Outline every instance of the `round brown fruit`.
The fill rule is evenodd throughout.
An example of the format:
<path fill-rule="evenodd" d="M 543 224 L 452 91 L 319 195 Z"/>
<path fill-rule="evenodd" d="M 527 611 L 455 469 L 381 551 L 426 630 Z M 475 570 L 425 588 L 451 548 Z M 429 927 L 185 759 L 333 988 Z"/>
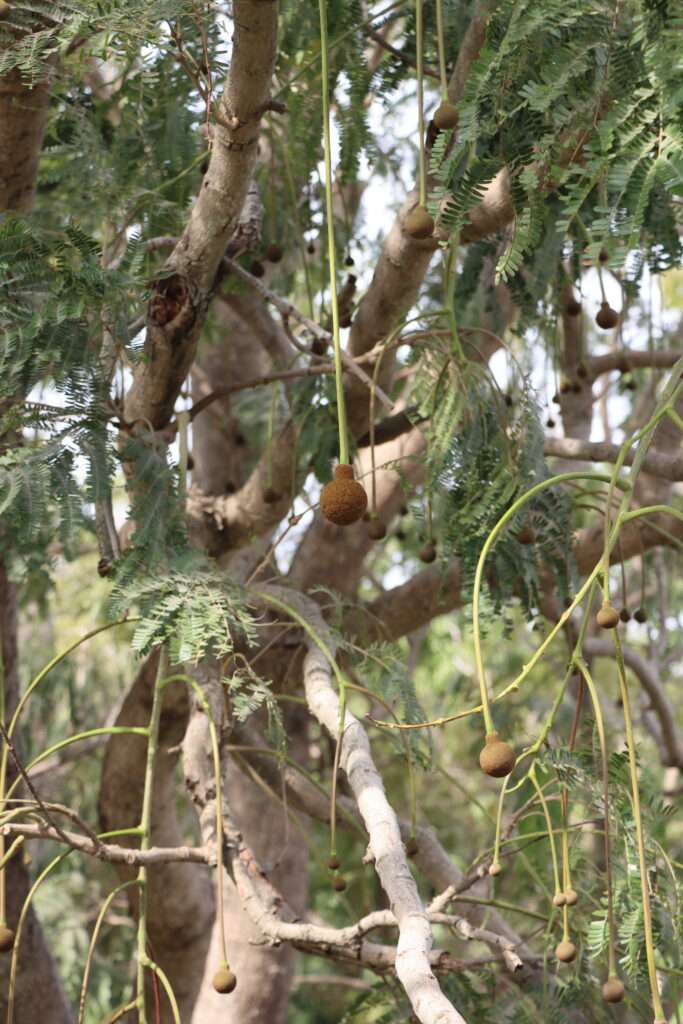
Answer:
<path fill-rule="evenodd" d="M 325 519 L 336 525 L 343 526 L 352 524 L 361 519 L 367 508 L 367 495 L 361 484 L 354 479 L 353 468 L 350 464 L 339 464 L 335 469 L 335 477 L 322 490 L 320 501 L 321 508 Z"/>
<path fill-rule="evenodd" d="M 333 889 L 337 892 L 342 892 L 346 890 L 347 885 L 346 881 L 343 876 L 337 874 L 332 881 L 332 885 Z"/>
<path fill-rule="evenodd" d="M 647 620 L 647 614 L 644 608 L 640 607 L 635 610 L 633 617 L 635 621 L 641 624 L 645 623 Z"/>
<path fill-rule="evenodd" d="M 498 862 L 494 862 L 489 866 L 488 873 L 490 876 L 495 877 L 501 874 L 502 870 L 502 865 Z"/>
<path fill-rule="evenodd" d="M 414 857 L 418 852 L 419 847 L 417 839 L 415 836 L 410 836 L 408 840 L 405 845 L 406 853 L 408 857 Z"/>
<path fill-rule="evenodd" d="M 605 1001 L 609 1003 L 619 1003 L 624 999 L 625 989 L 623 982 L 617 977 L 612 974 L 602 986 L 602 996 Z"/>
<path fill-rule="evenodd" d="M 367 532 L 369 537 L 373 540 L 382 540 L 386 535 L 386 525 L 377 517 L 371 519 L 370 523 L 369 523 Z"/>
<path fill-rule="evenodd" d="M 328 861 L 328 868 L 332 871 L 336 871 L 340 866 L 340 859 L 335 855 L 331 855 Z"/>
<path fill-rule="evenodd" d="M 6 953 L 12 950 L 14 943 L 15 935 L 14 931 L 3 924 L 4 925 L 0 925 L 0 953 Z"/>
<path fill-rule="evenodd" d="M 497 778 L 503 778 L 510 774 L 515 766 L 516 756 L 511 746 L 500 738 L 496 731 L 486 736 L 484 748 L 480 751 L 479 760 L 480 767 L 487 775 Z"/>
<path fill-rule="evenodd" d="M 264 503 L 269 504 L 274 504 L 279 500 L 280 496 L 272 487 L 266 487 L 264 490 L 262 495 Z"/>
<path fill-rule="evenodd" d="M 4 0 L 0 0 L 0 20 L 8 17 L 11 12 L 11 5 Z"/>
<path fill-rule="evenodd" d="M 596 322 L 599 327 L 604 330 L 609 330 L 613 328 L 618 324 L 619 318 L 619 314 L 610 306 L 608 302 L 603 301 L 596 316 Z"/>
<path fill-rule="evenodd" d="M 220 994 L 230 994 L 236 988 L 237 980 L 235 974 L 231 971 L 227 965 L 223 965 L 214 975 L 212 981 L 213 988 Z"/>
<path fill-rule="evenodd" d="M 314 255 L 316 250 L 315 251 L 315 246 L 313 242 L 311 242 L 307 245 L 306 250 L 309 255 Z"/>
<path fill-rule="evenodd" d="M 263 277 L 265 273 L 265 269 L 262 263 L 257 260 L 253 260 L 250 265 L 249 270 L 252 276 L 259 278 Z"/>
<path fill-rule="evenodd" d="M 564 894 L 566 905 L 570 906 L 574 906 L 578 901 L 578 895 L 576 891 L 572 889 L 567 889 Z"/>
<path fill-rule="evenodd" d="M 567 394 L 571 389 L 571 383 L 566 376 L 562 376 L 560 380 L 559 390 L 561 394 Z"/>
<path fill-rule="evenodd" d="M 553 395 L 552 400 L 552 402 L 558 405 L 561 404 L 560 394 L 557 392 Z"/>
<path fill-rule="evenodd" d="M 536 533 L 531 524 L 527 522 L 522 527 L 516 536 L 517 541 L 522 545 L 526 546 L 533 545 L 536 540 Z"/>
<path fill-rule="evenodd" d="M 273 263 L 277 263 L 281 261 L 283 257 L 283 250 L 278 244 L 270 244 L 267 248 L 264 254 L 264 259 L 269 262 Z"/>
<path fill-rule="evenodd" d="M 624 623 L 628 623 L 630 621 L 631 617 L 630 613 L 626 607 L 625 607 L 620 610 L 619 616 L 620 620 Z"/>
<path fill-rule="evenodd" d="M 574 317 L 580 315 L 582 308 L 581 303 L 573 297 L 567 303 L 565 307 L 565 313 L 569 316 Z"/>
<path fill-rule="evenodd" d="M 422 548 L 419 553 L 419 557 L 422 562 L 426 564 L 429 564 L 434 562 L 436 558 L 436 548 L 433 542 L 427 542 Z"/>
<path fill-rule="evenodd" d="M 596 619 L 598 625 L 604 629 L 612 629 L 616 628 L 619 622 L 619 614 L 615 608 L 605 601 L 597 614 Z"/>
<path fill-rule="evenodd" d="M 352 267 L 355 265 L 355 261 L 351 255 L 347 255 L 345 259 L 344 264 L 346 267 Z"/>
<path fill-rule="evenodd" d="M 352 314 L 349 312 L 344 312 L 340 317 L 339 324 L 341 328 L 349 328 L 352 323 Z"/>
<path fill-rule="evenodd" d="M 562 940 L 557 946 L 555 950 L 555 955 L 558 960 L 564 963 L 570 963 L 576 958 L 577 952 L 576 946 L 570 940 Z"/>
<path fill-rule="evenodd" d="M 581 384 L 578 380 L 571 383 L 571 391 L 575 394 L 579 394 L 582 390 Z"/>
<path fill-rule="evenodd" d="M 325 340 L 321 338 L 315 338 L 311 344 L 311 351 L 314 355 L 321 356 L 325 354 L 327 350 L 327 344 Z"/>
<path fill-rule="evenodd" d="M 551 417 L 549 417 L 546 422 L 546 426 L 550 429 L 553 429 L 556 425 L 556 424 L 555 420 Z"/>
<path fill-rule="evenodd" d="M 424 239 L 428 238 L 433 234 L 434 228 L 434 220 L 423 206 L 417 204 L 406 217 L 404 223 L 404 229 L 409 236 L 415 239 Z"/>
<path fill-rule="evenodd" d="M 454 105 L 446 101 L 442 101 L 434 113 L 433 120 L 435 127 L 440 131 L 450 130 L 458 126 L 458 111 Z"/>
<path fill-rule="evenodd" d="M 554 906 L 558 908 L 563 907 L 566 903 L 566 895 L 562 892 L 557 892 L 554 896 L 552 901 Z"/>

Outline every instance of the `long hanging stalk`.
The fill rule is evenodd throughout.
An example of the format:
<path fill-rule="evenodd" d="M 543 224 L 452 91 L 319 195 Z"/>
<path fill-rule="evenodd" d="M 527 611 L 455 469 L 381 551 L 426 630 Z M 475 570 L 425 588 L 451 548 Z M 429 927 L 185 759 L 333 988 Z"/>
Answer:
<path fill-rule="evenodd" d="M 445 39 L 443 9 L 443 0 L 436 0 L 437 41 L 440 85 L 441 100 L 448 101 L 448 86 L 446 69 L 445 48 Z"/>
<path fill-rule="evenodd" d="M 560 882 L 560 878 L 553 826 L 545 797 L 536 777 L 535 766 L 533 766 L 529 773 L 529 777 L 533 785 L 542 808 L 546 823 L 551 855 L 555 893 L 554 894 L 553 902 L 555 906 L 560 906 L 564 905 L 564 900 Z"/>
<path fill-rule="evenodd" d="M 140 823 L 140 851 L 149 850 L 151 843 L 151 820 L 155 763 L 158 746 L 158 739 L 165 679 L 168 669 L 168 656 L 165 648 L 162 648 L 153 689 L 153 698 L 148 727 L 148 738 L 142 809 Z M 145 985 L 145 968 L 151 967 L 152 963 L 147 954 L 147 921 L 148 899 L 147 868 L 145 864 L 141 864 L 136 879 L 140 889 L 139 900 L 139 912 L 137 934 L 137 1001 L 139 1024 L 147 1024 Z"/>
<path fill-rule="evenodd" d="M 321 67 L 322 89 L 323 131 L 325 178 L 325 195 L 332 322 L 337 410 L 339 434 L 339 462 L 345 465 L 349 462 L 345 400 L 343 386 L 343 375 L 337 290 L 337 275 L 332 183 L 332 169 L 329 90 L 329 60 L 326 0 L 319 0 L 319 12 L 321 43 Z"/>
<path fill-rule="evenodd" d="M 427 187 L 424 121 L 423 54 L 423 0 L 415 0 L 416 48 L 416 69 L 418 116 L 419 151 L 419 204 L 426 209 Z"/>
<path fill-rule="evenodd" d="M 635 821 L 643 911 L 643 920 L 647 965 L 653 1008 L 657 1024 L 661 1021 L 666 1021 L 659 993 L 656 971 L 652 915 L 647 872 L 647 867 L 640 801 L 636 749 L 629 694 L 619 632 L 614 630 L 613 637 L 625 726 L 634 817 Z"/>
<path fill-rule="evenodd" d="M 609 791 L 607 745 L 601 706 L 598 692 L 587 665 L 581 657 L 576 662 L 591 698 L 600 747 L 604 810 L 605 814 L 604 841 L 605 871 L 607 886 L 608 948 L 608 977 L 617 977 L 616 948 L 616 926 L 614 914 L 614 903 L 610 837 L 609 826 Z"/>

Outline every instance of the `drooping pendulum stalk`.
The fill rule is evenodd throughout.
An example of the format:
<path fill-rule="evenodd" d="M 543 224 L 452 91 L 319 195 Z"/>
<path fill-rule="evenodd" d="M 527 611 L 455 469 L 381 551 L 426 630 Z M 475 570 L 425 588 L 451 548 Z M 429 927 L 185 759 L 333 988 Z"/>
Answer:
<path fill-rule="evenodd" d="M 552 821 L 542 789 L 538 783 L 534 766 L 529 772 L 529 777 L 533 785 L 542 808 L 546 823 L 551 855 L 551 859 L 553 872 L 554 890 L 553 903 L 554 907 L 564 907 L 566 903 L 566 899 L 561 887 L 554 833 Z"/>
<path fill-rule="evenodd" d="M 278 395 L 277 384 L 271 385 L 271 399 L 267 427 L 267 452 L 266 483 L 261 495 L 265 504 L 274 504 L 281 498 L 273 486 L 273 438 Z"/>
<path fill-rule="evenodd" d="M 419 148 L 419 201 L 405 218 L 404 227 L 407 234 L 415 239 L 425 239 L 430 237 L 434 230 L 434 221 L 426 208 L 427 196 L 427 183 L 424 118 L 423 73 L 423 0 L 415 0 L 416 48 L 416 64 Z"/>
<path fill-rule="evenodd" d="M 448 86 L 446 70 L 444 21 L 443 8 L 443 0 L 436 0 L 437 40 L 439 68 L 440 90 L 441 101 L 434 114 L 433 118 L 434 126 L 440 131 L 446 131 L 454 129 L 458 123 L 458 113 L 456 107 L 450 103 L 448 95 Z"/>
<path fill-rule="evenodd" d="M 337 277 L 333 201 L 329 90 L 329 69 L 326 0 L 319 0 L 319 10 L 321 41 L 321 62 L 325 191 L 329 272 L 334 354 L 337 413 L 339 433 L 339 463 L 335 469 L 335 478 L 322 489 L 320 504 L 324 517 L 335 525 L 349 525 L 359 520 L 367 509 L 367 496 L 361 484 L 354 479 L 353 466 L 349 463 L 348 444 L 340 336 L 339 308 L 336 281 Z"/>
<path fill-rule="evenodd" d="M 604 250 L 601 250 L 597 268 L 598 278 L 602 299 L 600 308 L 595 318 L 598 326 L 603 330 L 610 330 L 616 327 L 619 321 L 619 313 L 611 307 L 607 299 L 604 287 L 602 272 L 602 264 L 607 262 L 607 258 L 603 259 Z"/>
<path fill-rule="evenodd" d="M 608 976 L 602 988 L 603 999 L 607 1002 L 614 1003 L 620 1002 L 624 998 L 625 990 L 623 983 L 618 976 L 616 957 L 616 926 L 615 922 L 609 822 L 609 791 L 607 750 L 604 726 L 599 696 L 591 675 L 585 662 L 578 660 L 577 664 L 591 697 L 600 748 L 604 812 L 604 848 L 607 895 L 608 947 Z"/>
<path fill-rule="evenodd" d="M 667 1024 L 659 992 L 656 970 L 652 914 L 647 871 L 647 867 L 640 801 L 636 750 L 629 695 L 620 637 L 616 631 L 613 635 L 621 698 L 622 702 L 628 753 L 632 805 L 636 830 L 636 842 L 638 854 L 642 904 L 643 904 L 643 926 L 648 972 L 654 1016 L 654 1024 Z"/>

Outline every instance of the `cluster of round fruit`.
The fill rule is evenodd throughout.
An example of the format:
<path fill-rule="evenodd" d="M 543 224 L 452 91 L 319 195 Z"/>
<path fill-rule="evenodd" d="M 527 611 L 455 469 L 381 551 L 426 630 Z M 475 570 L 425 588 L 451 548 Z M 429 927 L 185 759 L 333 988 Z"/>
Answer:
<path fill-rule="evenodd" d="M 253 259 L 248 268 L 253 277 L 263 278 L 265 270 L 264 262 L 276 264 L 282 260 L 284 253 L 282 248 L 278 245 L 274 243 L 268 246 L 264 252 L 262 259 Z"/>

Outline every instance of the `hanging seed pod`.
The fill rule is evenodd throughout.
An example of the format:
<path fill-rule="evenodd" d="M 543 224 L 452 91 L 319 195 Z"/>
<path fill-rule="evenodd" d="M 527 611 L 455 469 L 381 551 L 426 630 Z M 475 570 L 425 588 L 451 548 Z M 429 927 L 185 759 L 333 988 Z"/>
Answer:
<path fill-rule="evenodd" d="M 622 623 L 627 623 L 630 621 L 631 617 L 630 613 L 626 607 L 624 607 L 620 610 L 619 617 Z"/>
<path fill-rule="evenodd" d="M 350 254 L 345 258 L 344 265 L 347 267 L 351 267 L 355 266 L 355 262 L 352 256 Z"/>
<path fill-rule="evenodd" d="M 236 988 L 237 980 L 235 974 L 230 970 L 229 965 L 225 964 L 213 975 L 212 984 L 214 990 L 220 994 L 229 994 Z"/>
<path fill-rule="evenodd" d="M 340 866 L 340 859 L 335 855 L 331 855 L 328 861 L 328 866 L 329 870 L 334 871 L 338 870 Z"/>
<path fill-rule="evenodd" d="M 459 116 L 456 107 L 448 101 L 442 101 L 434 113 L 433 120 L 435 127 L 440 131 L 445 131 L 453 129 L 457 127 Z"/>
<path fill-rule="evenodd" d="M 635 621 L 641 624 L 645 623 L 647 620 L 647 613 L 643 607 L 640 607 L 635 610 L 633 617 Z"/>
<path fill-rule="evenodd" d="M 0 0 L 0 20 L 7 18 L 11 12 L 11 5 L 4 0 Z"/>
<path fill-rule="evenodd" d="M 311 346 L 311 352 L 318 356 L 322 356 L 326 353 L 327 349 L 327 343 L 323 338 L 317 337 L 312 341 Z"/>
<path fill-rule="evenodd" d="M 496 731 L 487 735 L 485 739 L 485 745 L 479 756 L 479 763 L 481 768 L 486 774 L 495 778 L 503 778 L 510 774 L 515 766 L 516 756 L 511 746 L 500 738 Z"/>
<path fill-rule="evenodd" d="M 386 525 L 377 517 L 373 517 L 370 521 L 367 532 L 370 539 L 378 541 L 384 539 L 386 535 Z"/>
<path fill-rule="evenodd" d="M 257 278 L 262 278 L 265 273 L 265 269 L 262 263 L 257 260 L 251 262 L 249 267 L 249 271 L 251 275 Z"/>
<path fill-rule="evenodd" d="M 549 417 L 546 422 L 546 426 L 550 429 L 553 429 L 556 425 L 556 424 L 555 420 L 551 417 Z"/>
<path fill-rule="evenodd" d="M 331 523 L 341 526 L 349 525 L 358 521 L 366 511 L 368 499 L 365 491 L 360 483 L 354 479 L 353 467 L 348 464 L 339 464 L 335 469 L 335 478 L 324 487 L 321 494 L 320 503 L 324 517 Z"/>
<path fill-rule="evenodd" d="M 571 382 L 567 377 L 563 375 L 560 379 L 559 390 L 560 394 L 563 395 L 567 394 L 571 389 Z"/>
<path fill-rule="evenodd" d="M 574 317 L 580 315 L 582 308 L 581 303 L 573 297 L 566 303 L 565 307 L 565 311 L 566 315 Z"/>
<path fill-rule="evenodd" d="M 623 1000 L 625 993 L 625 988 L 623 982 L 617 977 L 612 974 L 602 986 L 602 996 L 605 1002 L 612 1003 L 618 1003 Z"/>
<path fill-rule="evenodd" d="M 516 539 L 521 545 L 528 546 L 533 545 L 536 540 L 536 533 L 531 523 L 526 522 L 516 535 Z"/>
<path fill-rule="evenodd" d="M 419 557 L 422 562 L 426 564 L 432 563 L 435 561 L 437 552 L 434 543 L 430 541 L 423 546 L 419 553 Z"/>
<path fill-rule="evenodd" d="M 14 931 L 3 924 L 4 925 L 0 925 L 0 953 L 6 953 L 12 950 L 14 943 L 15 935 Z"/>
<path fill-rule="evenodd" d="M 282 259 L 284 254 L 282 248 L 276 244 L 270 244 L 267 248 L 264 254 L 264 259 L 269 262 L 274 263 L 279 263 Z"/>
<path fill-rule="evenodd" d="M 433 219 L 425 208 L 420 205 L 416 205 L 406 217 L 404 223 L 404 229 L 409 236 L 415 239 L 425 239 L 430 237 L 433 233 L 435 225 Z"/>
<path fill-rule="evenodd" d="M 565 894 L 561 892 L 557 892 L 553 897 L 552 904 L 557 908 L 563 907 L 566 903 L 566 898 Z"/>
<path fill-rule="evenodd" d="M 313 242 L 311 242 L 307 244 L 306 250 L 309 255 L 314 255 L 316 250 Z"/>
<path fill-rule="evenodd" d="M 596 615 L 596 621 L 599 626 L 604 629 L 615 629 L 619 622 L 619 614 L 615 608 L 606 600 Z"/>
<path fill-rule="evenodd" d="M 557 946 L 555 950 L 555 955 L 558 960 L 564 963 L 570 963 L 576 958 L 577 952 L 576 946 L 570 940 L 562 940 Z"/>
<path fill-rule="evenodd" d="M 578 896 L 577 892 L 573 889 L 569 889 L 564 892 L 566 906 L 574 906 L 578 901 Z"/>
<path fill-rule="evenodd" d="M 596 322 L 598 326 L 604 330 L 610 330 L 617 326 L 619 319 L 619 314 L 611 307 L 607 301 L 603 301 L 596 316 Z"/>
<path fill-rule="evenodd" d="M 488 874 L 493 877 L 500 875 L 502 871 L 502 865 L 498 862 L 493 862 L 488 869 Z"/>
<path fill-rule="evenodd" d="M 333 889 L 337 892 L 342 892 L 346 890 L 347 885 L 346 881 L 343 876 L 337 874 L 332 881 L 332 885 Z"/>

